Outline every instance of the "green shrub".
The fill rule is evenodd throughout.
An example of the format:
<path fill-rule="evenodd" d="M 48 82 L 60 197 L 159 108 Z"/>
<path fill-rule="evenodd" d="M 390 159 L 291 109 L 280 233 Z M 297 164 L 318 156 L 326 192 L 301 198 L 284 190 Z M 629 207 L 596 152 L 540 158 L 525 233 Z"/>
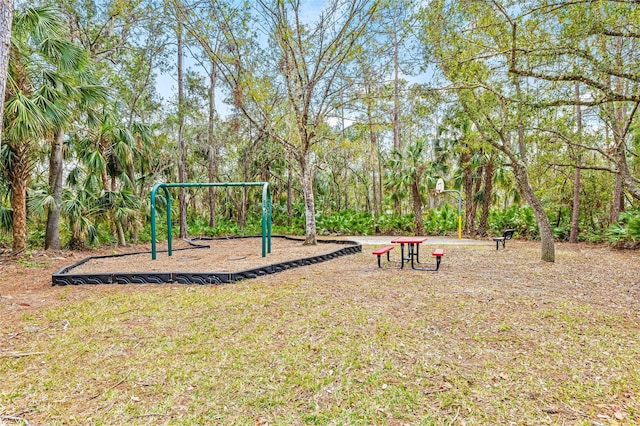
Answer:
<path fill-rule="evenodd" d="M 579 234 L 579 240 L 582 241 L 595 244 L 604 242 L 606 240 L 605 236 L 601 233 L 598 233 L 590 231 L 586 231 Z"/>
<path fill-rule="evenodd" d="M 610 226 L 607 232 L 607 237 L 610 242 L 615 242 L 624 241 L 635 242 L 640 240 L 640 208 L 633 208 L 621 213 L 618 221 Z"/>
<path fill-rule="evenodd" d="M 527 206 L 516 206 L 514 205 L 505 210 L 491 209 L 489 217 L 489 227 L 494 235 L 501 235 L 505 229 L 514 229 L 516 236 L 531 239 L 539 239 L 539 231 L 536 219 L 532 209 Z"/>
<path fill-rule="evenodd" d="M 414 219 L 412 214 L 406 215 L 382 214 L 384 215 L 380 215 L 376 223 L 376 227 L 379 232 L 383 234 L 399 234 L 413 232 Z"/>
<path fill-rule="evenodd" d="M 559 240 L 565 240 L 565 241 L 569 239 L 571 228 L 570 224 L 561 224 L 561 225 L 554 228 L 553 231 L 554 238 L 558 239 Z"/>
<path fill-rule="evenodd" d="M 425 232 L 430 235 L 443 235 L 449 232 L 453 232 L 457 231 L 458 223 L 458 213 L 457 209 L 449 205 L 445 205 L 439 209 L 428 210 L 423 217 L 424 221 Z"/>
<path fill-rule="evenodd" d="M 316 218 L 317 232 L 321 235 L 337 234 L 352 235 L 370 235 L 374 233 L 374 222 L 373 217 L 370 213 L 362 212 L 357 212 L 351 209 L 347 209 L 339 212 L 335 212 L 327 214 L 317 213 Z"/>

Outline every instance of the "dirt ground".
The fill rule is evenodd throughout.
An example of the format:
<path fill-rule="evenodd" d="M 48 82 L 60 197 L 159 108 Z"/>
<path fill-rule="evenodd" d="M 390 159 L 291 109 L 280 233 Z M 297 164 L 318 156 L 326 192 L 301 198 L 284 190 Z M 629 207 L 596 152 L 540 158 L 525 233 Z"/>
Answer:
<path fill-rule="evenodd" d="M 43 316 L 50 309 L 113 296 L 172 294 L 240 292 L 244 289 L 269 292 L 272 287 L 288 287 L 294 306 L 299 297 L 307 297 L 306 302 L 328 299 L 336 309 L 362 308 L 371 313 L 371 318 L 390 313 L 403 324 L 422 318 L 432 327 L 424 332 L 437 341 L 440 332 L 457 337 L 430 349 L 454 351 L 460 364 L 448 373 L 455 376 L 460 368 L 467 369 L 469 377 L 479 377 L 484 365 L 498 353 L 505 357 L 496 368 L 516 372 L 518 364 L 511 361 L 525 357 L 535 381 L 536 375 L 560 388 L 569 380 L 564 371 L 575 364 L 579 374 L 593 374 L 590 368 L 598 354 L 582 348 L 582 344 L 604 340 L 615 330 L 611 345 L 624 345 L 626 358 L 619 368 L 637 372 L 636 361 L 629 361 L 637 352 L 637 334 L 640 329 L 640 250 L 619 250 L 604 246 L 556 243 L 556 262 L 551 264 L 540 260 L 540 242 L 508 241 L 506 249 L 496 250 L 492 240 L 460 244 L 430 239 L 422 250 L 425 262 L 432 262 L 429 249 L 443 247 L 445 254 L 439 272 L 399 271 L 395 263 L 379 269 L 371 251 L 385 242 L 385 238 L 362 240 L 363 252 L 215 288 L 158 284 L 51 286 L 51 274 L 86 257 L 149 250 L 148 245 L 90 252 L 33 252 L 23 259 L 0 258 L 0 356 L 22 346 L 31 336 L 29 319 Z M 582 402 L 542 401 L 543 415 L 558 416 L 557 422 L 523 422 L 517 424 L 580 424 L 577 419 L 613 419 L 591 424 L 634 424 L 613 422 L 619 417 L 637 419 L 640 390 L 626 375 L 627 387 L 613 396 L 597 399 L 591 396 Z M 245 251 L 234 244 L 214 247 L 221 263 L 210 267 L 215 270 L 255 259 L 258 267 L 263 264 L 258 245 Z M 590 326 L 587 320 L 578 323 L 548 315 L 562 316 L 567 306 L 579 313 L 590 312 L 597 324 L 583 332 L 582 327 Z M 208 251 L 188 251 L 170 260 L 163 253 L 157 256 L 162 268 L 170 268 L 168 262 L 191 263 Z M 568 353 L 578 357 L 539 366 L 540 354 L 553 349 L 558 357 L 565 352 L 568 342 L 573 345 Z M 107 266 L 121 271 L 127 265 L 139 269 L 151 262 L 148 254 L 142 258 L 127 256 L 118 258 L 123 264 Z M 522 397 L 516 389 L 538 389 L 537 385 L 530 388 L 525 377 L 506 391 L 521 404 L 529 404 L 533 399 Z M 292 255 L 291 260 L 310 255 L 303 246 L 295 245 L 283 251 Z M 488 401 L 492 396 L 479 381 L 477 385 L 466 383 Z M 606 382 L 615 380 L 617 372 L 608 372 L 609 364 L 602 363 Z M 501 373 L 489 383 L 512 383 L 505 379 L 509 373 Z M 487 333 L 487 341 L 476 342 L 477 333 Z M 283 312 L 297 308 L 272 304 Z M 492 410 L 489 403 L 478 403 L 482 410 Z M 433 309 L 433 316 L 424 316 L 424 308 Z M 318 254 L 329 252 L 328 247 L 320 245 Z M 272 263 L 280 249 L 274 243 Z M 474 352 L 467 362 L 461 354 Z M 397 259 L 399 250 L 392 250 L 392 259 Z M 581 412 L 563 411 L 565 406 Z M 506 342 L 517 346 L 499 346 Z M 455 419 L 459 413 L 447 413 Z M 105 268 L 97 262 L 92 267 Z M 551 395 L 562 395 L 559 389 Z M 52 415 L 45 410 L 43 416 Z"/>
<path fill-rule="evenodd" d="M 261 238 L 247 238 L 203 241 L 199 243 L 210 247 L 197 248 L 189 246 L 181 241 L 174 245 L 172 256 L 168 256 L 167 251 L 157 253 L 156 260 L 151 260 L 151 254 L 145 253 L 127 256 L 93 259 L 73 269 L 69 272 L 78 274 L 116 272 L 128 273 L 143 272 L 235 272 L 266 265 L 318 255 L 326 254 L 345 247 L 345 245 L 322 242 L 314 246 L 305 246 L 302 241 L 273 237 L 271 245 L 271 252 L 262 258 L 262 243 Z M 184 250 L 174 250 L 177 248 L 184 248 Z M 166 250 L 166 246 L 161 249 Z"/>
<path fill-rule="evenodd" d="M 117 292 L 138 291 L 136 285 L 73 286 L 73 291 L 50 284 L 52 274 L 87 257 L 149 251 L 150 244 L 120 248 L 110 248 L 92 251 L 33 251 L 23 258 L 0 257 L 0 329 L 6 329 L 7 323 L 30 311 L 45 309 L 83 299 L 85 294 L 97 292 Z M 582 244 L 575 245 L 556 243 L 556 259 L 551 272 L 563 282 L 569 279 L 576 282 L 588 281 L 593 297 L 612 295 L 613 288 L 636 302 L 640 302 L 640 250 L 618 250 L 607 247 Z M 182 251 L 174 251 L 173 257 L 159 251 L 155 265 L 148 254 L 93 260 L 73 269 L 74 273 L 98 272 L 181 271 L 237 271 L 266 264 L 261 256 L 260 238 L 252 240 L 226 240 L 213 242 L 213 248 Z M 507 267 L 511 270 L 496 280 L 496 284 L 511 276 L 527 277 L 531 252 L 539 248 L 539 242 L 514 241 L 506 249 L 495 253 L 493 242 L 489 241 L 480 248 L 471 246 L 483 243 L 476 241 L 463 248 L 447 247 L 440 274 L 446 280 L 469 280 L 469 271 L 464 266 L 476 261 L 486 262 L 486 272 L 473 270 L 474 279 L 491 279 Z M 267 264 L 327 253 L 345 246 L 337 244 L 320 244 L 314 247 L 303 246 L 301 242 L 274 239 Z M 360 269 L 344 269 L 344 265 L 354 263 L 348 259 L 336 259 L 316 265 L 329 276 L 349 279 L 349 274 L 360 274 Z M 368 274 L 378 273 L 375 257 L 369 252 L 379 246 L 379 239 L 369 239 L 375 244 L 368 244 L 366 237 L 363 241 L 363 253 L 357 255 L 359 264 L 364 256 Z M 287 274 L 307 275 L 306 266 L 287 271 Z M 175 241 L 173 249 L 188 247 L 185 242 Z M 166 245 L 158 247 L 158 251 L 166 249 Z M 597 273 L 588 272 L 594 266 Z M 527 248 L 526 252 L 517 247 Z"/>
<path fill-rule="evenodd" d="M 144 252 L 142 254 L 94 259 L 72 269 L 71 273 L 130 272 L 152 272 L 157 271 L 180 272 L 216 272 L 239 271 L 250 268 L 332 252 L 345 246 L 341 244 L 322 243 L 315 246 L 304 246 L 301 241 L 296 241 L 273 238 L 271 252 L 263 259 L 261 255 L 261 238 L 248 239 L 203 241 L 202 244 L 209 244 L 211 248 L 180 250 L 191 247 L 187 242 L 176 240 L 173 245 L 173 256 L 169 257 L 166 252 L 166 244 L 157 246 L 158 252 L 156 262 L 151 260 L 150 245 L 140 245 L 121 248 L 106 248 L 90 251 L 32 251 L 29 255 L 18 258 L 5 256 L 0 258 L 0 329 L 8 329 L 8 322 L 26 312 L 48 308 L 75 300 L 81 300 L 86 292 L 113 291 L 113 286 L 104 286 L 100 289 L 90 286 L 75 287 L 73 292 L 51 284 L 53 274 L 86 258 Z M 133 286 L 128 287 L 119 287 L 118 291 L 135 291 Z"/>

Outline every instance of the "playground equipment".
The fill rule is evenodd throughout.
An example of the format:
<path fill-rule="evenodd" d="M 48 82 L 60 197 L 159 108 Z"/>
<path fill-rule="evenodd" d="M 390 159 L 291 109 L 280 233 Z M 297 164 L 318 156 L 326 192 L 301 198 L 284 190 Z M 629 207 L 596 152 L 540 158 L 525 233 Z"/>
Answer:
<path fill-rule="evenodd" d="M 161 183 L 157 184 L 153 187 L 150 195 L 151 207 L 151 231 L 152 253 L 152 260 L 156 260 L 156 196 L 158 189 L 163 188 L 167 204 L 167 228 L 168 256 L 172 256 L 172 230 L 171 207 L 171 197 L 168 188 L 180 188 L 223 187 L 237 187 L 258 186 L 262 186 L 262 219 L 261 223 L 262 233 L 262 257 L 266 257 L 266 253 L 271 253 L 271 220 L 272 214 L 271 195 L 268 182 L 224 182 L 220 183 Z"/>
<path fill-rule="evenodd" d="M 52 275 L 52 285 L 111 284 L 130 284 L 147 283 L 160 284 L 164 283 L 181 284 L 225 284 L 234 283 L 303 266 L 311 265 L 344 256 L 361 252 L 361 245 L 353 241 L 341 240 L 318 240 L 318 244 L 338 244 L 342 246 L 331 251 L 304 257 L 294 250 L 289 253 L 291 257 L 284 259 L 281 255 L 278 261 L 268 260 L 262 265 L 254 264 L 248 267 L 242 267 L 236 270 L 216 271 L 216 264 L 202 263 L 190 271 L 174 271 L 165 266 L 161 272 L 156 264 L 151 268 L 144 268 L 153 266 L 147 262 L 138 262 L 136 272 L 121 272 L 102 269 L 83 271 L 76 269 L 83 265 L 88 264 L 108 258 L 121 258 L 126 259 L 130 256 L 143 255 L 148 255 L 149 251 L 94 256 L 82 259 L 69 266 L 64 267 Z M 194 250 L 206 250 L 212 248 L 208 245 L 196 244 L 189 240 L 191 247 L 174 249 L 183 253 Z M 201 238 L 197 240 L 220 240 L 221 245 L 232 239 L 247 239 L 255 237 L 236 237 Z M 299 238 L 280 236 L 273 236 L 277 239 L 303 242 L 305 238 Z M 132 262 L 124 260 L 128 265 Z"/>
<path fill-rule="evenodd" d="M 462 239 L 462 196 L 459 190 L 444 190 L 444 181 L 441 177 L 437 181 L 435 191 L 437 194 L 442 193 L 456 193 L 458 197 L 458 239 Z"/>

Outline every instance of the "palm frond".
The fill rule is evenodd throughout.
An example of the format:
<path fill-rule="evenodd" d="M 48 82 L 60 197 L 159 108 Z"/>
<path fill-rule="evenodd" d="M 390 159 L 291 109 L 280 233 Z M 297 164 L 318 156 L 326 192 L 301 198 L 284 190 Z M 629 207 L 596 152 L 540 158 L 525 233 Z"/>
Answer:
<path fill-rule="evenodd" d="M 0 205 L 0 229 L 7 232 L 11 231 L 13 228 L 13 209 Z"/>
<path fill-rule="evenodd" d="M 47 117 L 36 102 L 28 96 L 19 91 L 16 94 L 5 102 L 5 134 L 8 143 L 21 143 L 25 140 L 43 135 L 50 122 Z"/>
<path fill-rule="evenodd" d="M 29 210 L 37 214 L 44 214 L 50 206 L 56 206 L 56 201 L 52 194 L 47 191 L 43 189 L 28 189 L 28 203 L 27 205 Z"/>
<path fill-rule="evenodd" d="M 21 28 L 24 34 L 29 34 L 36 42 L 48 39 L 54 34 L 63 34 L 67 31 L 63 20 L 59 10 L 52 5 L 46 5 L 44 6 L 30 7 L 18 12 L 14 16 L 14 27 Z"/>
<path fill-rule="evenodd" d="M 83 160 L 89 170 L 94 174 L 98 174 L 103 171 L 106 167 L 106 160 L 101 153 L 98 150 L 86 151 Z"/>

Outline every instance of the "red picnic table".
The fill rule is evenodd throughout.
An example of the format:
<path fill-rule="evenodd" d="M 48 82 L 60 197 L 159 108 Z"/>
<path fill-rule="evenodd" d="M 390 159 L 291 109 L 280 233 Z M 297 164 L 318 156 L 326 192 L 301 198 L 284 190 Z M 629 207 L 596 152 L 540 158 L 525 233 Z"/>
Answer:
<path fill-rule="evenodd" d="M 419 245 L 428 239 L 424 237 L 408 236 L 403 237 L 399 237 L 391 241 L 392 244 L 400 244 L 401 250 L 401 270 L 404 266 L 405 261 L 409 262 L 410 260 L 412 269 L 417 269 L 414 262 L 420 264 L 419 257 Z M 407 258 L 404 254 L 404 249 L 405 243 L 407 246 Z"/>
<path fill-rule="evenodd" d="M 440 265 L 442 256 L 444 255 L 444 250 L 439 248 L 434 250 L 432 254 L 436 259 L 436 265 L 435 269 L 417 267 L 416 264 L 422 264 L 419 259 L 419 246 L 428 239 L 425 237 L 406 236 L 396 238 L 391 241 L 392 244 L 400 244 L 401 250 L 401 262 L 400 269 L 404 269 L 405 262 L 410 263 L 413 270 L 437 271 Z M 378 267 L 382 268 L 381 261 L 381 256 L 386 253 L 387 261 L 391 261 L 388 253 L 395 247 L 391 246 L 387 246 L 377 249 L 372 253 L 378 257 Z M 407 253 L 406 258 L 404 248 L 407 244 Z"/>

